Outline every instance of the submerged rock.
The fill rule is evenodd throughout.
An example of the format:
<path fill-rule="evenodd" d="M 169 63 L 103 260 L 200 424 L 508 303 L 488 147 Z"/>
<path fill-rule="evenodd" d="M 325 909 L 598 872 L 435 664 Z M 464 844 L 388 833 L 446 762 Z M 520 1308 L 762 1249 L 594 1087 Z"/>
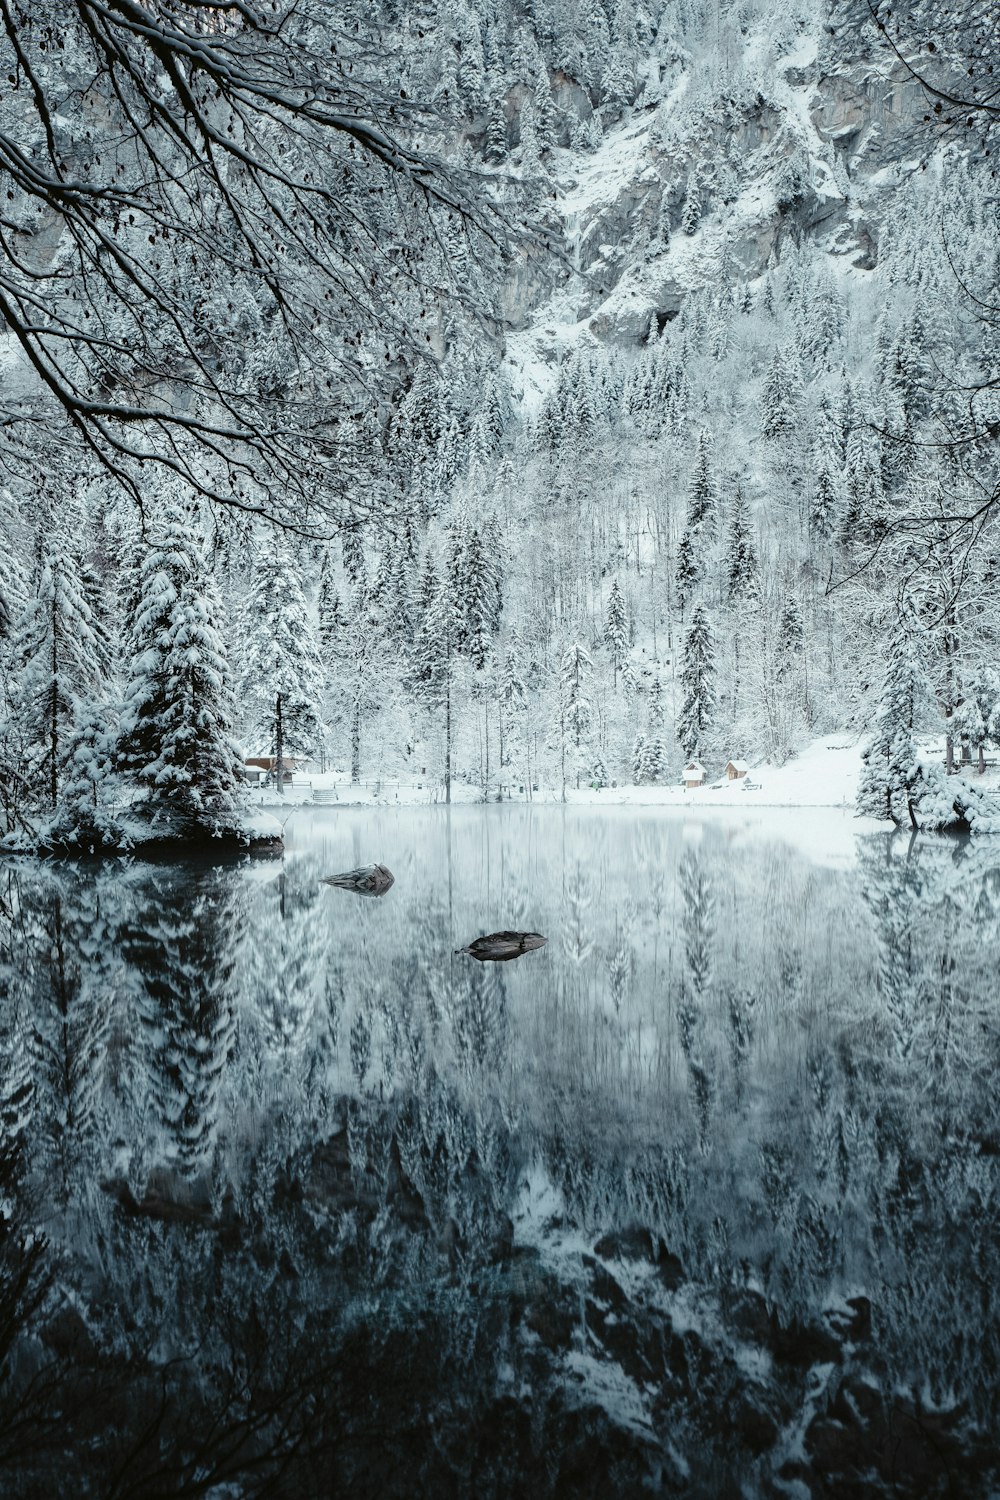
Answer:
<path fill-rule="evenodd" d="M 383 896 L 394 883 L 394 877 L 384 864 L 372 864 L 345 873 L 323 878 L 323 883 L 343 889 L 352 890 L 359 894 L 370 896 Z"/>
<path fill-rule="evenodd" d="M 518 957 L 527 952 L 539 949 L 546 944 L 547 939 L 538 933 L 526 932 L 501 931 L 478 938 L 455 952 L 470 956 L 480 961 L 507 961 Z"/>

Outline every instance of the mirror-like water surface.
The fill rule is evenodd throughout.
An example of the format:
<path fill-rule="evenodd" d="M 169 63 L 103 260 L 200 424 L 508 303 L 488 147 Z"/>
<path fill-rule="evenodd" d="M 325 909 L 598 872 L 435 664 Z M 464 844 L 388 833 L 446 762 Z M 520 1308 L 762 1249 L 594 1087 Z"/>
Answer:
<path fill-rule="evenodd" d="M 7 863 L 0 890 L 0 1491 L 6 1496 L 634 1495 L 992 1495 L 999 1433 L 1000 847 L 936 840 L 858 839 L 833 815 L 787 840 L 725 818 L 695 822 L 660 812 L 471 809 L 294 813 L 285 862 L 233 866 Z M 505 929 L 545 935 L 546 945 L 506 963 L 481 963 L 454 950 Z M 321 877 L 384 861 L 396 882 L 379 900 L 323 884 Z"/>

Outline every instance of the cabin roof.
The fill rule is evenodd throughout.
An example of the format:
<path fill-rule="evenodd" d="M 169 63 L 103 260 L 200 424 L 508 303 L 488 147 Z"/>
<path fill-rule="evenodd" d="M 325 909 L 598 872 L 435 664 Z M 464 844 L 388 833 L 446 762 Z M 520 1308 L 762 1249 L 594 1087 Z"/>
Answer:
<path fill-rule="evenodd" d="M 728 763 L 727 769 L 730 767 L 737 771 L 746 773 L 749 769 L 749 766 L 747 762 L 743 760 L 732 759 Z"/>

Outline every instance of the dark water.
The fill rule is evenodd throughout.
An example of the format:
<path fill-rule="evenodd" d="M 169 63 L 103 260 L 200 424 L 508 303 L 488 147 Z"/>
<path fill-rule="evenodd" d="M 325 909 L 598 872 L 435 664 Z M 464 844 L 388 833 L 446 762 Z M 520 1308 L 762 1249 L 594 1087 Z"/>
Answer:
<path fill-rule="evenodd" d="M 626 1496 L 993 1495 L 1000 1443 L 1000 1001 L 1000 844 L 856 837 L 841 818 L 786 824 L 792 841 L 738 824 L 628 811 L 296 812 L 284 864 L 197 866 L 6 864 L 0 876 L 0 1494 L 7 1496 Z M 508 964 L 481 965 L 452 951 L 500 927 L 546 933 L 549 945 Z M 396 884 L 377 901 L 323 885 L 319 877 L 380 860 Z"/>

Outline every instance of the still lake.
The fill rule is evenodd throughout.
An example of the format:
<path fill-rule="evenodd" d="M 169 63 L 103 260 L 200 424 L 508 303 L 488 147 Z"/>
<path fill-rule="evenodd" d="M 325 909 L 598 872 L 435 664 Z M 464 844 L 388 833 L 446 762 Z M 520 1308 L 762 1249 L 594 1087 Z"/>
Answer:
<path fill-rule="evenodd" d="M 283 862 L 196 864 L 5 862 L 0 869 L 0 1492 L 6 1497 L 311 1496 L 989 1496 L 997 1493 L 1000 1409 L 1000 842 L 859 835 L 841 814 L 786 814 L 767 822 L 643 809 L 296 809 Z M 453 950 L 502 927 L 543 932 L 548 945 L 506 964 L 482 964 Z M 376 861 L 389 865 L 396 882 L 380 900 L 323 885 L 320 877 Z"/>

